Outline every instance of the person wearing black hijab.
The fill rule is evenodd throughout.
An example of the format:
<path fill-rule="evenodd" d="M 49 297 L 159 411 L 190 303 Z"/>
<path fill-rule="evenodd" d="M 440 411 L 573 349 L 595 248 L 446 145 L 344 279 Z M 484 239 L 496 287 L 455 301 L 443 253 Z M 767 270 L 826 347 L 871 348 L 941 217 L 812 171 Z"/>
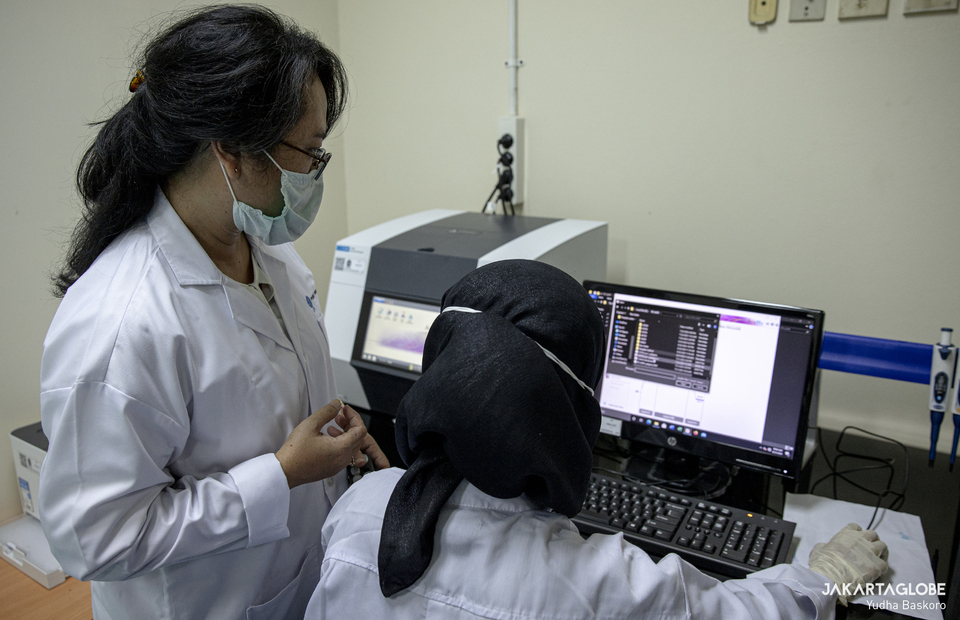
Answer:
<path fill-rule="evenodd" d="M 594 302 L 580 284 L 560 270 L 539 262 L 518 260 L 493 263 L 473 271 L 447 291 L 424 346 L 423 374 L 397 408 L 396 433 L 398 448 L 407 470 L 395 468 L 368 474 L 339 500 L 322 528 L 324 554 L 320 582 L 308 606 L 306 619 L 339 618 L 552 618 L 570 620 L 593 618 L 814 618 L 831 613 L 837 597 L 824 593 L 824 577 L 799 566 L 775 566 L 745 580 L 720 582 L 671 554 L 658 563 L 618 535 L 582 538 L 569 518 L 579 511 L 586 496 L 601 416 L 593 391 L 601 371 L 604 337 L 602 320 Z"/>

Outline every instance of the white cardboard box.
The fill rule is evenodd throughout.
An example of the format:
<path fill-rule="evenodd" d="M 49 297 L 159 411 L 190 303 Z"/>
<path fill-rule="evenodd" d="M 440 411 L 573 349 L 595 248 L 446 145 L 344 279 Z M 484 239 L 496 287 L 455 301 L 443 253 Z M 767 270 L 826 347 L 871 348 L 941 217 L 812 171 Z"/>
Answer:
<path fill-rule="evenodd" d="M 39 422 L 13 430 L 10 435 L 16 472 L 24 513 L 20 518 L 0 527 L 0 554 L 4 559 L 47 588 L 52 588 L 66 579 L 61 567 L 51 552 L 40 525 L 38 503 L 40 470 L 49 444 Z"/>
<path fill-rule="evenodd" d="M 39 422 L 16 429 L 10 435 L 14 462 L 24 512 L 38 519 L 40 518 L 37 502 L 39 493 L 40 471 L 42 463 L 46 455 L 48 443 Z"/>
<path fill-rule="evenodd" d="M 66 579 L 61 567 L 50 551 L 39 521 L 33 517 L 25 514 L 12 522 L 0 527 L 0 555 L 7 561 L 39 583 L 49 589 L 63 582 Z"/>

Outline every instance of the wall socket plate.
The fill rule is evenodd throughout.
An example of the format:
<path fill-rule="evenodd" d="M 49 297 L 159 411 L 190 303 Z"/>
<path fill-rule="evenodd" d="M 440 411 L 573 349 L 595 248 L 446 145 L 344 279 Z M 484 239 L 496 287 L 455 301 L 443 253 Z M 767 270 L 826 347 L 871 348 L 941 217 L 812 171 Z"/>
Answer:
<path fill-rule="evenodd" d="M 777 11 L 777 0 L 750 0 L 749 9 L 749 21 L 754 24 L 761 25 L 773 22 L 775 20 Z"/>
<path fill-rule="evenodd" d="M 846 19 L 870 17 L 882 16 L 886 16 L 888 11 L 889 0 L 839 0 L 839 8 L 838 15 L 839 19 Z"/>
<path fill-rule="evenodd" d="M 512 167 L 514 176 L 511 186 L 514 196 L 513 206 L 517 207 L 523 204 L 524 200 L 524 118 L 515 116 L 499 117 L 497 140 L 504 134 L 513 135 L 514 143 L 507 151 L 513 155 Z"/>
<path fill-rule="evenodd" d="M 820 21 L 825 19 L 826 9 L 826 0 L 791 0 L 789 21 L 793 22 L 798 21 Z"/>
<path fill-rule="evenodd" d="M 904 14 L 952 10 L 957 10 L 960 5 L 960 0 L 906 0 L 904 8 Z"/>

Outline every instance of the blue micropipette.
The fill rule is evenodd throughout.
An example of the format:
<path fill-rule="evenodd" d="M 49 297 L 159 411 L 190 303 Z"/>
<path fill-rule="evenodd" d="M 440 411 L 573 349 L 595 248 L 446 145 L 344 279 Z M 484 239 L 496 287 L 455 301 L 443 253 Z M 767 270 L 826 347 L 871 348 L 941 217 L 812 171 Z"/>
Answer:
<path fill-rule="evenodd" d="M 949 408 L 950 403 L 948 396 L 952 382 L 956 356 L 956 348 L 951 344 L 952 328 L 942 328 L 940 343 L 933 348 L 930 382 L 931 389 L 930 396 L 931 442 L 929 457 L 929 467 L 934 466 L 938 438 L 945 411 Z"/>
<path fill-rule="evenodd" d="M 958 385 L 958 379 L 960 379 L 957 374 L 957 358 L 955 355 L 954 363 L 952 387 L 953 385 L 953 394 L 951 400 L 951 406 L 954 428 L 954 434 L 949 462 L 949 469 L 952 473 L 955 461 L 958 443 L 958 439 L 960 439 L 960 385 Z"/>

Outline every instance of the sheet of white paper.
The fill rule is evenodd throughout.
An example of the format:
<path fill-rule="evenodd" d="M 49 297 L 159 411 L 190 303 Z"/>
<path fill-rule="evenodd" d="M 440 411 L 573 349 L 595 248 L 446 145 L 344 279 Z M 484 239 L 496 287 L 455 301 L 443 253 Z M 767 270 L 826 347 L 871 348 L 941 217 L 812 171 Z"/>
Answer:
<path fill-rule="evenodd" d="M 920 519 L 914 515 L 881 509 L 872 527 L 889 549 L 888 561 L 890 569 L 879 582 L 883 595 L 851 597 L 852 602 L 886 610 L 925 620 L 943 620 L 942 613 Z M 783 519 L 797 523 L 794 538 L 792 563 L 806 567 L 810 552 L 816 543 L 826 542 L 848 523 L 855 523 L 865 528 L 873 515 L 875 507 L 856 504 L 810 495 L 800 495 L 787 493 Z M 932 594 L 918 594 L 931 590 Z"/>

